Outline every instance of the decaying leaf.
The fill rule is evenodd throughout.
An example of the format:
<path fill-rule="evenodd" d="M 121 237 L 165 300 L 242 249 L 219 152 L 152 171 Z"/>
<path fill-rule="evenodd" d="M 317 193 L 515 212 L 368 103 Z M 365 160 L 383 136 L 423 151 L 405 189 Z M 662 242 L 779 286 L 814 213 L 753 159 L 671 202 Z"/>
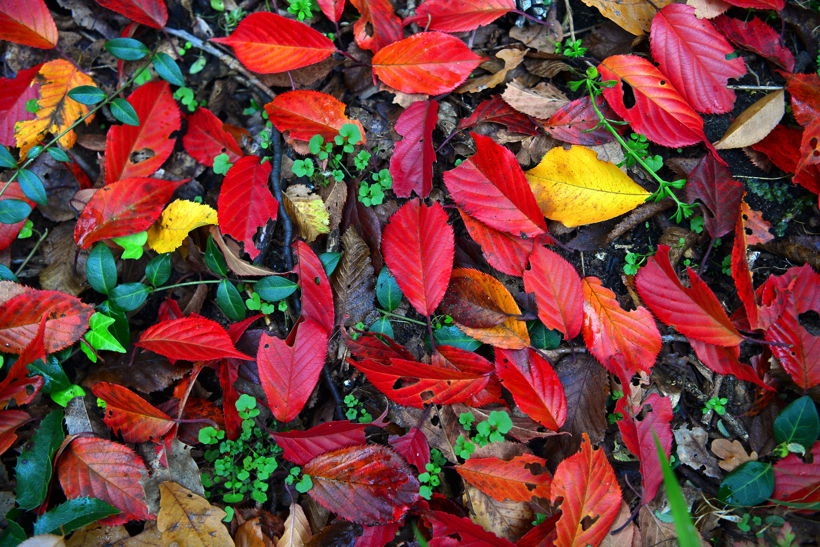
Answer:
<path fill-rule="evenodd" d="M 210 504 L 207 500 L 174 482 L 167 481 L 160 484 L 160 508 L 157 518 L 157 526 L 162 534 L 163 542 L 168 545 L 175 544 L 193 547 L 228 546 L 235 545 L 229 533 L 222 520 L 226 514 L 223 510 Z"/>
<path fill-rule="evenodd" d="M 603 16 L 611 20 L 630 33 L 640 35 L 650 30 L 651 21 L 659 9 L 671 3 L 673 0 L 661 0 L 650 3 L 644 0 L 583 0 L 584 4 L 597 8 Z"/>
<path fill-rule="evenodd" d="M 714 146 L 719 150 L 739 148 L 753 145 L 765 138 L 779 123 L 785 112 L 785 93 L 782 89 L 767 95 L 750 106 L 734 120 L 723 136 Z"/>
<path fill-rule="evenodd" d="M 337 314 L 337 323 L 349 326 L 365 320 L 370 312 L 374 311 L 375 292 L 374 294 L 375 279 L 374 272 L 370 258 L 370 252 L 366 243 L 359 235 L 354 227 L 349 227 L 342 237 L 343 254 L 339 264 L 331 278 Z"/>
<path fill-rule="evenodd" d="M 155 251 L 159 253 L 171 252 L 177 249 L 192 230 L 199 227 L 212 224 L 218 224 L 217 211 L 207 205 L 179 199 L 173 202 L 166 207 L 157 223 L 148 230 L 148 244 Z"/>
<path fill-rule="evenodd" d="M 300 184 L 288 186 L 284 194 L 284 203 L 287 211 L 296 224 L 300 236 L 308 243 L 313 242 L 318 236 L 329 232 L 329 226 L 330 218 L 326 207 L 320 196 L 311 191 L 307 186 Z"/>
<path fill-rule="evenodd" d="M 505 102 L 518 111 L 538 119 L 547 119 L 569 102 L 568 98 L 556 87 L 552 83 L 542 82 L 531 88 L 526 88 L 518 79 L 509 83 L 501 96 Z"/>
<path fill-rule="evenodd" d="M 504 82 L 507 74 L 521 63 L 525 56 L 526 50 L 507 48 L 496 53 L 496 58 L 501 59 L 503 63 L 491 60 L 484 63 L 481 67 L 488 65 L 487 69 L 493 73 L 480 76 L 468 80 L 454 91 L 461 93 L 475 93 L 493 88 Z"/>
<path fill-rule="evenodd" d="M 311 528 L 304 510 L 299 504 L 292 503 L 290 507 L 289 514 L 284 524 L 285 530 L 283 534 L 276 542 L 276 547 L 300 547 L 305 545 L 312 535 Z"/>
<path fill-rule="evenodd" d="M 757 453 L 754 451 L 748 454 L 739 440 L 731 440 L 720 438 L 713 441 L 711 445 L 711 451 L 719 458 L 718 465 L 724 470 L 730 472 L 745 462 L 757 460 Z"/>

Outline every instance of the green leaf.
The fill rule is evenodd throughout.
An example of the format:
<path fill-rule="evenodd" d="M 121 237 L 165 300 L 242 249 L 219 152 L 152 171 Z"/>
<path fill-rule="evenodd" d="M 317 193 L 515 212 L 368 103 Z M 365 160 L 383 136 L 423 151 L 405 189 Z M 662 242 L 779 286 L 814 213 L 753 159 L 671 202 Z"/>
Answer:
<path fill-rule="evenodd" d="M 700 547 L 699 535 L 692 521 L 684 495 L 663 450 L 657 435 L 653 431 L 653 436 L 662 472 L 664 484 L 669 502 L 678 539 L 678 547 Z"/>
<path fill-rule="evenodd" d="M 751 506 L 760 504 L 767 500 L 772 494 L 774 489 L 774 473 L 770 464 L 757 461 L 749 461 L 737 468 L 724 478 L 720 485 L 718 498 L 728 504 L 738 506 Z"/>
<path fill-rule="evenodd" d="M 109 295 L 112 303 L 122 310 L 128 312 L 133 311 L 140 307 L 145 301 L 151 289 L 142 283 L 128 283 L 119 285 L 113 288 Z"/>
<path fill-rule="evenodd" d="M 783 443 L 798 443 L 809 450 L 820 434 L 820 419 L 815 405 L 810 396 L 805 395 L 792 402 L 777 416 L 773 425 L 775 440 L 778 444 Z"/>
<path fill-rule="evenodd" d="M 369 328 L 369 331 L 382 334 L 394 339 L 394 331 L 392 325 L 386 317 L 382 316 L 374 322 Z"/>
<path fill-rule="evenodd" d="M 11 519 L 11 511 L 6 517 L 6 523 L 7 527 L 0 533 L 0 547 L 16 547 L 28 538 L 25 531 L 18 523 Z M 16 512 L 20 510 L 12 510 Z"/>
<path fill-rule="evenodd" d="M 548 329 L 539 321 L 533 321 L 528 324 L 528 329 L 530 336 L 532 346 L 541 349 L 549 350 L 558 348 L 562 340 L 562 337 L 560 331 L 552 329 Z"/>
<path fill-rule="evenodd" d="M 127 125 L 136 126 L 140 126 L 140 120 L 135 110 L 126 99 L 120 98 L 119 97 L 112 100 L 109 106 L 111 113 L 115 119 Z"/>
<path fill-rule="evenodd" d="M 138 40 L 130 38 L 116 38 L 106 42 L 104 46 L 106 50 L 118 59 L 129 61 L 139 60 L 147 56 L 150 52 L 149 48 Z"/>
<path fill-rule="evenodd" d="M 221 153 L 214 157 L 213 170 L 215 174 L 226 175 L 230 169 L 233 165 L 230 161 L 230 156 L 225 153 Z"/>
<path fill-rule="evenodd" d="M 15 224 L 24 220 L 28 217 L 32 210 L 31 206 L 27 203 L 21 200 L 13 199 L 7 199 L 0 201 L 0 223 L 7 224 Z"/>
<path fill-rule="evenodd" d="M 231 321 L 237 322 L 243 320 L 246 315 L 246 311 L 243 299 L 236 287 L 229 280 L 225 279 L 218 284 L 216 301 L 219 308 Z"/>
<path fill-rule="evenodd" d="M 469 351 L 473 351 L 477 349 L 481 346 L 480 342 L 464 334 L 459 328 L 454 325 L 449 325 L 434 330 L 433 334 L 437 345 L 447 345 L 452 346 Z"/>
<path fill-rule="evenodd" d="M 112 253 L 108 246 L 103 243 L 97 243 L 90 252 L 86 263 L 86 274 L 88 282 L 95 291 L 107 295 L 117 285 L 117 274 L 116 263 Z"/>
<path fill-rule="evenodd" d="M 146 279 L 152 286 L 157 287 L 162 285 L 167 282 L 170 277 L 172 269 L 171 266 L 171 253 L 163 253 L 151 259 L 146 266 L 145 273 Z"/>
<path fill-rule="evenodd" d="M 27 198 L 41 205 L 46 205 L 48 200 L 46 191 L 41 179 L 33 172 L 27 169 L 21 169 L 18 173 L 18 178 L 21 189 Z"/>
<path fill-rule="evenodd" d="M 107 95 L 102 90 L 95 86 L 86 85 L 82 86 L 79 86 L 72 89 L 68 92 L 68 97 L 81 104 L 86 105 L 93 105 L 105 100 Z"/>
<path fill-rule="evenodd" d="M 72 383 L 63 369 L 60 362 L 54 355 L 47 357 L 45 361 L 39 359 L 27 366 L 33 373 L 41 375 L 44 379 L 43 391 L 48 394 L 67 389 Z"/>
<path fill-rule="evenodd" d="M 0 168 L 6 168 L 11 169 L 15 168 L 17 164 L 14 158 L 5 146 L 0 146 Z"/>
<path fill-rule="evenodd" d="M 104 501 L 96 498 L 82 497 L 69 500 L 50 510 L 38 518 L 34 525 L 34 531 L 35 535 L 53 533 L 66 534 L 106 517 L 120 513 L 120 511 Z"/>
<path fill-rule="evenodd" d="M 0 264 L 0 280 L 4 280 L 18 282 L 20 281 L 17 277 L 7 266 Z"/>
<path fill-rule="evenodd" d="M 288 297 L 296 291 L 298 285 L 292 281 L 282 276 L 269 276 L 259 280 L 254 286 L 254 291 L 264 300 L 270 302 L 276 302 Z"/>
<path fill-rule="evenodd" d="M 109 317 L 114 319 L 114 323 L 106 328 L 114 336 L 121 346 L 126 347 L 130 346 L 130 325 L 126 314 L 121 310 L 114 307 L 108 299 L 97 306 L 99 312 Z M 91 323 L 94 319 L 93 314 L 90 321 L 90 326 L 93 332 L 93 326 Z"/>
<path fill-rule="evenodd" d="M 55 403 L 65 408 L 71 400 L 77 397 L 84 397 L 86 393 L 84 389 L 81 386 L 73 384 L 65 389 L 51 393 L 50 396 Z"/>
<path fill-rule="evenodd" d="M 402 298 L 402 293 L 393 275 L 385 265 L 378 275 L 376 286 L 376 295 L 380 306 L 384 309 L 391 312 L 399 306 Z"/>
<path fill-rule="evenodd" d="M 100 312 L 96 312 L 91 317 L 89 321 L 89 330 L 84 337 L 89 344 L 95 349 L 101 351 L 113 351 L 121 353 L 125 353 L 126 349 L 109 330 L 110 327 L 116 324 L 116 319 Z"/>
<path fill-rule="evenodd" d="M 137 259 L 141 258 L 144 250 L 144 245 L 146 244 L 148 236 L 147 231 L 142 231 L 131 235 L 112 238 L 113 241 L 124 249 L 122 256 L 123 259 Z"/>
<path fill-rule="evenodd" d="M 327 276 L 331 276 L 340 262 L 341 253 L 335 252 L 326 252 L 319 255 L 319 258 L 322 264 Z"/>
<path fill-rule="evenodd" d="M 62 427 L 63 414 L 62 410 L 53 410 L 40 423 L 35 432 L 29 448 L 19 456 L 16 466 L 16 501 L 21 508 L 28 510 L 36 509 L 45 499 L 52 474 L 52 459 L 65 437 Z"/>
<path fill-rule="evenodd" d="M 182 72 L 175 60 L 165 53 L 160 52 L 155 55 L 152 60 L 155 69 L 158 75 L 170 83 L 179 87 L 183 87 L 185 84 L 184 77 Z"/>
<path fill-rule="evenodd" d="M 72 163 L 72 160 L 65 151 L 59 148 L 53 147 L 46 150 L 52 158 L 56 161 L 66 163 Z"/>
<path fill-rule="evenodd" d="M 206 249 L 204 258 L 206 266 L 213 272 L 219 276 L 224 277 L 228 274 L 226 262 L 222 253 L 210 235 L 206 245 Z"/>

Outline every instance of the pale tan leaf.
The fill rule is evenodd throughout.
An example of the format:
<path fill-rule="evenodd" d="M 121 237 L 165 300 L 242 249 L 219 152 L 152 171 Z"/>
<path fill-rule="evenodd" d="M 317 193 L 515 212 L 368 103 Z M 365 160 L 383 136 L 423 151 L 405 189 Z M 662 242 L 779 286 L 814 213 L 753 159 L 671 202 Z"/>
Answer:
<path fill-rule="evenodd" d="M 63 537 L 51 534 L 40 535 L 34 536 L 24 541 L 17 546 L 19 547 L 65 547 L 65 543 Z"/>
<path fill-rule="evenodd" d="M 711 447 L 711 451 L 719 458 L 718 465 L 723 469 L 730 472 L 745 462 L 757 460 L 757 454 L 754 450 L 749 455 L 739 440 L 730 441 L 722 438 L 713 440 Z"/>
<path fill-rule="evenodd" d="M 330 218 L 326 207 L 320 196 L 314 193 L 306 186 L 302 184 L 296 184 L 288 187 L 284 195 L 284 205 L 289 215 L 295 223 L 300 236 L 308 243 L 312 242 L 320 235 L 330 232 L 329 226 Z"/>
<path fill-rule="evenodd" d="M 300 505 L 293 503 L 290 507 L 290 512 L 285 522 L 285 530 L 283 534 L 276 543 L 276 547 L 302 547 L 309 541 L 312 535 L 310 525 L 307 519 L 305 512 Z"/>
<path fill-rule="evenodd" d="M 781 89 L 767 95 L 750 106 L 736 118 L 719 141 L 714 144 L 715 148 L 719 150 L 739 148 L 750 146 L 761 141 L 775 128 L 782 118 L 785 112 L 785 92 Z"/>
<path fill-rule="evenodd" d="M 121 525 L 114 526 L 95 524 L 83 528 L 74 532 L 66 542 L 67 547 L 105 547 L 117 541 L 129 538 L 130 537 L 125 527 Z"/>
<path fill-rule="evenodd" d="M 156 526 L 155 522 L 147 522 L 142 532 L 136 536 L 115 542 L 112 547 L 167 547 L 162 538 L 162 534 Z"/>
<path fill-rule="evenodd" d="M 542 82 L 532 88 L 528 88 L 517 78 L 509 83 L 501 96 L 505 102 L 518 111 L 533 117 L 541 119 L 547 119 L 563 106 L 569 102 L 566 96 L 555 86 L 546 82 Z"/>
<path fill-rule="evenodd" d="M 687 0 L 687 5 L 695 7 L 695 16 L 700 19 L 711 19 L 720 15 L 733 6 L 721 0 Z"/>
<path fill-rule="evenodd" d="M 237 530 L 234 537 L 236 547 L 274 547 L 274 543 L 270 537 L 266 536 L 263 530 L 260 517 L 255 517 L 244 522 Z"/>
<path fill-rule="evenodd" d="M 475 93 L 493 88 L 504 82 L 507 74 L 521 63 L 526 54 L 526 50 L 508 48 L 500 51 L 496 54 L 496 58 L 501 59 L 501 62 L 494 60 L 487 61 L 479 67 L 488 70 L 491 74 L 484 75 L 469 79 L 454 91 L 458 93 Z"/>
<path fill-rule="evenodd" d="M 195 494 L 174 482 L 165 482 L 160 485 L 160 508 L 157 518 L 157 527 L 162 534 L 162 538 L 166 545 L 175 544 L 188 547 L 233 546 L 234 544 L 227 529 L 222 521 L 225 515 L 224 510 L 213 506 L 204 498 Z"/>
<path fill-rule="evenodd" d="M 40 272 L 39 279 L 41 288 L 45 290 L 57 290 L 77 297 L 85 289 L 84 276 L 87 252 L 81 251 L 74 243 L 73 236 L 74 228 L 73 224 L 63 223 L 51 230 L 42 246 L 45 264 L 49 264 Z"/>
<path fill-rule="evenodd" d="M 603 16 L 609 19 L 627 31 L 635 35 L 640 35 L 649 31 L 652 20 L 658 10 L 671 3 L 674 0 L 656 0 L 652 2 L 645 0 L 582 0 L 584 4 L 598 9 Z"/>
<path fill-rule="evenodd" d="M 276 275 L 274 271 L 264 267 L 255 265 L 243 260 L 239 256 L 238 247 L 234 244 L 233 246 L 225 241 L 220 232 L 218 226 L 212 226 L 210 229 L 211 236 L 224 255 L 228 268 L 234 273 L 239 276 L 261 276 Z"/>

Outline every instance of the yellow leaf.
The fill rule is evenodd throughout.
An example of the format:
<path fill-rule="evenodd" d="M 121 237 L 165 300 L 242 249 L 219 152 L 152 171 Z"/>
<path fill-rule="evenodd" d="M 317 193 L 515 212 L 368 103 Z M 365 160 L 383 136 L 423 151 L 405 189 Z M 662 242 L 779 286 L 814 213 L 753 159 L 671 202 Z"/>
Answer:
<path fill-rule="evenodd" d="M 538 203 L 545 217 L 559 221 L 569 227 L 604 221 L 628 212 L 644 202 L 650 193 L 638 185 L 614 164 L 599 160 L 594 150 L 581 146 L 572 146 L 569 151 L 559 147 L 551 149 L 537 166 L 525 173 Z"/>
<path fill-rule="evenodd" d="M 228 530 L 221 520 L 226 515 L 223 510 L 210 504 L 207 500 L 174 482 L 167 481 L 160 484 L 160 508 L 157 518 L 157 527 L 162 534 L 162 539 L 165 545 L 175 545 L 192 547 L 233 546 L 234 542 L 231 538 Z"/>
<path fill-rule="evenodd" d="M 652 19 L 659 9 L 671 3 L 674 0 L 655 0 L 651 2 L 644 0 L 582 0 L 584 4 L 598 9 L 602 15 L 632 34 L 639 35 L 649 31 Z"/>
<path fill-rule="evenodd" d="M 25 157 L 30 148 L 40 143 L 48 132 L 56 136 L 64 131 L 89 111 L 88 107 L 69 98 L 66 93 L 78 86 L 96 86 L 92 79 L 71 63 L 60 58 L 44 64 L 39 71 L 35 81 L 40 83 L 40 96 L 37 103 L 39 108 L 35 119 L 21 122 L 15 126 L 16 145 L 21 149 L 21 157 Z M 66 149 L 72 148 L 77 138 L 74 130 L 68 132 L 59 139 L 59 143 Z M 93 120 L 93 115 L 84 120 L 88 124 Z"/>
<path fill-rule="evenodd" d="M 161 217 L 148 231 L 148 244 L 155 251 L 159 253 L 172 252 L 180 246 L 190 231 L 199 227 L 212 224 L 218 224 L 217 211 L 207 205 L 179 199 L 173 202 L 166 207 Z"/>
<path fill-rule="evenodd" d="M 296 184 L 288 187 L 285 193 L 285 207 L 289 215 L 294 219 L 300 236 L 308 243 L 313 242 L 318 236 L 329 232 L 329 214 L 323 200 L 316 194 L 311 192 L 306 185 Z"/>

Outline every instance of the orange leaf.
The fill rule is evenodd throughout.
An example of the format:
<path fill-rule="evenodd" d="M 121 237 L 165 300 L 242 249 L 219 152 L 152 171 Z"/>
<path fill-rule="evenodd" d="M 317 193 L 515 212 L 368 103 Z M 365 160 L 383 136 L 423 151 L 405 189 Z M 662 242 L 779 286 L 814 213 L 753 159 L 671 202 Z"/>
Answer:
<path fill-rule="evenodd" d="M 519 502 L 525 502 L 537 497 L 549 499 L 551 476 L 546 467 L 546 461 L 531 454 L 523 454 L 507 461 L 495 457 L 483 458 L 471 458 L 461 465 L 457 465 L 455 469 L 465 481 L 489 496 L 499 501 L 509 500 Z"/>
<path fill-rule="evenodd" d="M 104 420 L 106 425 L 116 433 L 120 433 L 125 441 L 131 443 L 147 442 L 158 439 L 167 433 L 173 426 L 175 422 L 165 413 L 156 408 L 144 399 L 123 386 L 105 382 L 98 382 L 91 389 L 95 396 L 106 402 Z"/>
<path fill-rule="evenodd" d="M 567 415 L 567 403 L 565 393 L 560 380 L 548 361 L 531 348 L 521 350 L 496 349 L 496 372 L 502 383 L 510 392 L 522 412 L 551 430 L 556 431 L 565 423 Z"/>
<path fill-rule="evenodd" d="M 402 21 L 394 12 L 393 7 L 390 0 L 351 0 L 351 4 L 358 10 L 361 16 L 354 24 L 354 37 L 357 44 L 361 48 L 375 52 L 392 43 L 402 39 Z"/>
<path fill-rule="evenodd" d="M 68 61 L 60 59 L 43 64 L 35 80 L 41 83 L 36 118 L 16 124 L 15 132 L 16 144 L 21 150 L 21 156 L 25 157 L 29 149 L 42 141 L 47 133 L 57 135 L 65 131 L 80 118 L 88 113 L 88 107 L 77 102 L 67 96 L 68 92 L 77 86 L 95 86 L 93 80 Z M 60 137 L 59 144 L 66 148 L 72 148 L 76 140 L 76 133 L 72 129 Z M 93 115 L 84 120 L 88 124 L 93 120 Z"/>
<path fill-rule="evenodd" d="M 345 124 L 353 124 L 358 127 L 362 136 L 361 145 L 365 142 L 365 132 L 360 122 L 346 117 L 344 113 L 346 105 L 332 96 L 318 91 L 298 90 L 280 94 L 264 106 L 271 122 L 281 131 L 289 131 L 290 139 L 309 141 L 312 136 L 318 134 L 323 136 L 326 142 L 338 135 L 340 128 Z"/>
<path fill-rule="evenodd" d="M 58 30 L 44 0 L 3 0 L 0 4 L 0 40 L 5 40 L 29 46 L 45 49 L 50 49 L 56 46 L 58 39 Z"/>
<path fill-rule="evenodd" d="M 57 291 L 29 290 L 2 303 L 0 310 L 0 345 L 4 352 L 20 354 L 35 337 L 42 317 L 47 313 L 49 317 L 45 330 L 45 353 L 52 353 L 71 345 L 85 333 L 88 327 L 88 321 L 93 312 L 93 308 L 74 297 Z"/>
<path fill-rule="evenodd" d="M 567 340 L 574 338 L 581 330 L 583 315 L 581 280 L 573 266 L 556 253 L 538 245 L 529 258 L 530 268 L 523 273 L 525 291 L 534 293 L 540 321 L 548 328 L 560 330 Z"/>

